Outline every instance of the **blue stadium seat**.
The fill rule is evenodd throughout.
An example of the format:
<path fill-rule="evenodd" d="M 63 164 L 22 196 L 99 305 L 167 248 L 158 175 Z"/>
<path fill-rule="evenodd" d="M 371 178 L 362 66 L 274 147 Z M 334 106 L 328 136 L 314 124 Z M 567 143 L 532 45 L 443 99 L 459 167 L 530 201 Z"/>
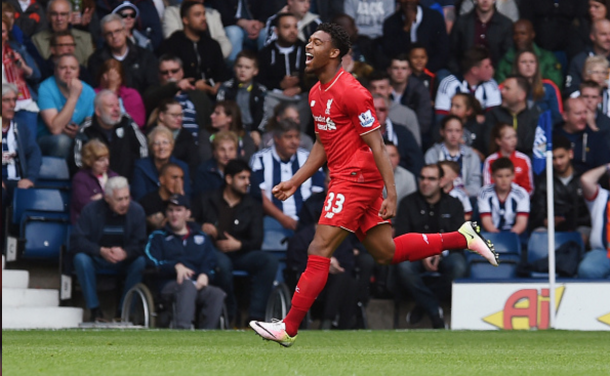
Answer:
<path fill-rule="evenodd" d="M 501 262 L 497 268 L 486 262 L 475 262 L 470 264 L 470 278 L 477 279 L 507 279 L 516 278 L 517 263 Z"/>
<path fill-rule="evenodd" d="M 53 188 L 65 190 L 69 190 L 71 187 L 71 182 L 67 160 L 62 158 L 43 156 L 38 180 L 36 183 L 36 188 Z"/>
<path fill-rule="evenodd" d="M 527 249 L 527 258 L 528 264 L 544 258 L 548 257 L 548 232 L 533 232 L 530 236 Z M 555 249 L 559 248 L 560 246 L 569 241 L 573 241 L 580 245 L 581 252 L 580 250 L 581 256 L 584 252 L 584 245 L 580 233 L 576 232 L 555 232 Z M 548 278 L 548 273 L 541 273 L 533 272 L 531 276 L 535 278 Z"/>
<path fill-rule="evenodd" d="M 494 244 L 494 248 L 499 255 L 500 259 L 500 263 L 498 267 L 493 266 L 480 256 L 468 251 L 466 255 L 470 270 L 470 278 L 483 279 L 507 279 L 516 277 L 516 270 L 521 258 L 521 243 L 518 235 L 511 232 L 489 233 L 486 232 L 481 234 Z"/>

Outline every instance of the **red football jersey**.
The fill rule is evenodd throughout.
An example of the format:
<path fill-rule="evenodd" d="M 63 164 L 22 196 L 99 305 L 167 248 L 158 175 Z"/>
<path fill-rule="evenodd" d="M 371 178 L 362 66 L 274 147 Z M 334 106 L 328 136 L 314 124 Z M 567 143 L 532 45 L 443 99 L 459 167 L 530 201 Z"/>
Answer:
<path fill-rule="evenodd" d="M 327 156 L 328 167 L 332 178 L 334 177 L 357 182 L 370 182 L 382 180 L 381 175 L 375 163 L 373 154 L 369 146 L 362 140 L 361 136 L 378 129 L 380 125 L 377 121 L 371 94 L 350 74 L 341 68 L 333 79 L 328 83 L 323 85 L 319 82 L 314 85 L 309 94 L 310 107 L 314 118 L 315 131 L 321 141 Z"/>

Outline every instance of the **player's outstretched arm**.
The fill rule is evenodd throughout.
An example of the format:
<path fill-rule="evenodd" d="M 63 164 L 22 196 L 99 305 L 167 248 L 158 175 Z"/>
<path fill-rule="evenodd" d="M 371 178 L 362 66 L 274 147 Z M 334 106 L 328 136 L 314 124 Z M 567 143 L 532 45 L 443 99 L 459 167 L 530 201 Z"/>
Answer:
<path fill-rule="evenodd" d="M 380 131 L 376 130 L 362 136 L 363 141 L 371 148 L 377 168 L 378 168 L 382 177 L 387 190 L 387 196 L 384 200 L 380 209 L 380 216 L 385 219 L 389 219 L 394 217 L 396 213 L 397 197 L 394 175 L 390 160 L 381 135 Z"/>

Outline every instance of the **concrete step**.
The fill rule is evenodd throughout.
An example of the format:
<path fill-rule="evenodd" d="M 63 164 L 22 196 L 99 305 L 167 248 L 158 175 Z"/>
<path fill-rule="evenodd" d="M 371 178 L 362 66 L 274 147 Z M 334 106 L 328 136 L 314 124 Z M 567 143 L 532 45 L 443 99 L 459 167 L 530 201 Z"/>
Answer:
<path fill-rule="evenodd" d="M 65 307 L 6 307 L 3 303 L 2 312 L 2 329 L 53 329 L 78 328 L 83 316 L 83 309 L 79 308 Z"/>
<path fill-rule="evenodd" d="M 57 307 L 59 304 L 59 290 L 33 289 L 24 289 L 6 288 L 2 287 L 2 306 L 4 311 L 4 307 Z"/>
<path fill-rule="evenodd" d="M 22 270 L 3 270 L 2 275 L 2 288 L 26 289 L 28 288 L 29 278 L 29 272 Z"/>

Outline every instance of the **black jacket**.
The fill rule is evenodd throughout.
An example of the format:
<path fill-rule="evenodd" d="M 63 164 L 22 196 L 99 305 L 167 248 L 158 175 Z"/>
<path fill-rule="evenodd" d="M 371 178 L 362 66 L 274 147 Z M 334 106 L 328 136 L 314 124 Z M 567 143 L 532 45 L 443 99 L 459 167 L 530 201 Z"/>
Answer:
<path fill-rule="evenodd" d="M 441 199 L 435 206 L 437 212 L 432 216 L 428 216 L 428 205 L 423 196 L 418 192 L 414 192 L 400 201 L 394 223 L 396 236 L 411 232 L 422 233 L 431 233 L 430 229 L 435 227 L 429 222 L 433 217 L 437 222 L 437 226 L 441 233 L 455 231 L 464 223 L 464 211 L 460 200 L 441 192 Z"/>
<path fill-rule="evenodd" d="M 176 138 L 172 156 L 186 163 L 189 167 L 190 176 L 192 177 L 201 162 L 199 156 L 197 143 L 191 132 L 182 128 Z"/>
<path fill-rule="evenodd" d="M 517 123 L 517 137 L 518 139 L 517 150 L 527 154 L 531 159 L 536 129 L 541 112 L 537 106 L 531 108 L 527 108 L 516 115 Z M 486 153 L 489 148 L 491 133 L 492 128 L 499 123 L 513 124 L 513 116 L 505 107 L 499 106 L 491 109 L 486 115 L 486 119 L 483 128 L 483 143 L 487 148 L 481 152 Z"/>
<path fill-rule="evenodd" d="M 305 55 L 305 43 L 300 40 L 296 41 L 294 50 L 289 56 L 289 72 L 286 71 L 286 66 L 284 56 L 280 54 L 276 42 L 272 43 L 261 50 L 258 55 L 259 63 L 259 72 L 258 80 L 269 90 L 276 89 L 280 89 L 280 83 L 285 76 L 298 75 L 300 79 L 300 85 L 304 92 L 306 88 L 304 81 Z"/>
<path fill-rule="evenodd" d="M 412 76 L 408 76 L 407 85 L 402 95 L 400 103 L 410 108 L 416 112 L 420 128 L 422 134 L 428 133 L 432 124 L 432 118 L 433 112 L 429 89 L 418 79 Z"/>
<path fill-rule="evenodd" d="M 250 111 L 253 121 L 249 128 L 245 127 L 247 131 L 257 130 L 263 119 L 264 113 L 264 101 L 267 88 L 253 80 L 249 101 Z M 217 97 L 217 101 L 229 100 L 236 101 L 239 85 L 235 83 L 235 79 L 231 79 L 228 81 L 224 82 L 218 92 Z"/>

